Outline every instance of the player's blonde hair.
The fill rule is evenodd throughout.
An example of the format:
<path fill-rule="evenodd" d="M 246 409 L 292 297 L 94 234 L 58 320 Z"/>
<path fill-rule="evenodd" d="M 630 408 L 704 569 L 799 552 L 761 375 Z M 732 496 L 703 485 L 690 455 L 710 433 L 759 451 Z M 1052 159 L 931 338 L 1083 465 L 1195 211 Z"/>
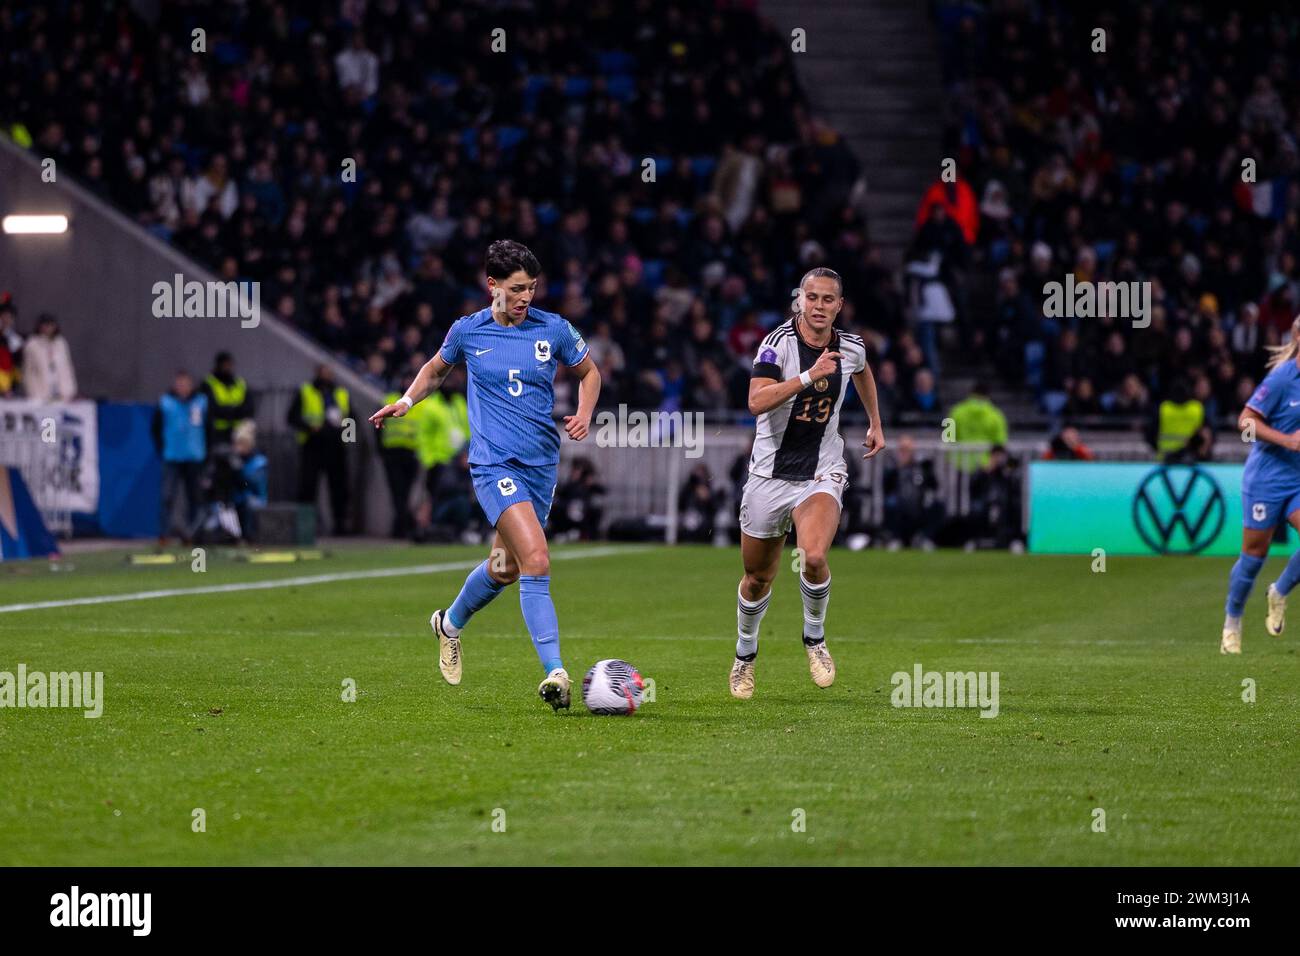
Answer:
<path fill-rule="evenodd" d="M 1300 315 L 1297 315 L 1292 324 L 1287 343 L 1275 346 L 1266 346 L 1271 355 L 1266 366 L 1269 371 L 1273 369 L 1295 359 L 1300 353 Z"/>

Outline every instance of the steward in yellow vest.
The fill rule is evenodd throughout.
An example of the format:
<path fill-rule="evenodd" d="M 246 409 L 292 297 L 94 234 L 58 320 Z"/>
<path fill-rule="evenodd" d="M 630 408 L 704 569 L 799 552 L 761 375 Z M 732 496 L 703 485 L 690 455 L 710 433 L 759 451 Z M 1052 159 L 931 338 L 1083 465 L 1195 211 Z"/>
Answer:
<path fill-rule="evenodd" d="M 1175 456 L 1184 449 L 1205 420 L 1205 411 L 1201 402 L 1193 397 L 1185 380 L 1176 379 L 1170 384 L 1167 396 L 1158 405 L 1154 422 L 1149 427 L 1148 436 L 1161 459 Z"/>
<path fill-rule="evenodd" d="M 297 428 L 297 437 L 300 444 L 307 442 L 314 435 L 341 432 L 343 421 L 348 415 L 350 404 L 349 394 L 345 388 L 318 379 L 302 384 L 290 412 L 290 423 Z"/>
<path fill-rule="evenodd" d="M 1178 403 L 1168 399 L 1160 403 L 1158 416 L 1157 451 L 1161 458 L 1182 451 L 1205 420 L 1204 408 L 1201 402 L 1193 398 Z"/>
<path fill-rule="evenodd" d="M 419 463 L 416 452 L 419 438 L 418 431 L 426 412 L 427 401 L 412 406 L 403 416 L 387 418 L 380 432 L 381 457 L 391 497 L 394 514 L 390 534 L 394 538 L 402 539 L 410 537 L 415 526 L 410 503 L 411 492 L 419 472 Z M 401 383 L 403 390 L 390 392 L 384 399 L 385 405 L 396 403 L 413 381 L 413 376 L 406 374 Z"/>
<path fill-rule="evenodd" d="M 330 534 L 347 534 L 348 487 L 343 427 L 351 409 L 348 391 L 335 383 L 332 370 L 328 365 L 320 365 L 314 379 L 301 385 L 288 413 L 288 424 L 296 430 L 301 451 L 299 477 L 298 502 L 315 505 L 321 476 L 327 478 L 333 519 Z"/>
<path fill-rule="evenodd" d="M 384 422 L 384 428 L 380 431 L 381 447 L 385 449 L 405 449 L 413 452 L 417 449 L 419 423 L 428 402 L 422 402 L 413 406 L 402 417 L 394 417 Z M 405 392 L 392 391 L 384 397 L 385 404 L 392 404 L 397 402 Z"/>
<path fill-rule="evenodd" d="M 418 452 L 421 464 L 428 469 L 451 462 L 470 439 L 467 403 L 464 395 L 457 392 L 446 394 L 439 390 L 430 395 L 414 408 L 425 410 L 418 426 Z"/>
<path fill-rule="evenodd" d="M 214 442 L 230 442 L 232 430 L 241 421 L 253 417 L 253 409 L 245 380 L 235 374 L 233 357 L 227 352 L 220 352 L 215 358 L 213 370 L 204 380 L 203 390 L 208 396 Z"/>

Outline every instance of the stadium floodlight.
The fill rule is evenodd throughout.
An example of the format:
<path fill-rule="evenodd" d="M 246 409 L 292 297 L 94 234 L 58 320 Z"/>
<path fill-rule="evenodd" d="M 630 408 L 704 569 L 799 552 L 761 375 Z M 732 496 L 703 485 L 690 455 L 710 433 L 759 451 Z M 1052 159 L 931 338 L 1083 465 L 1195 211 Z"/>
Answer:
<path fill-rule="evenodd" d="M 60 214 L 56 215 L 8 215 L 3 218 L 2 225 L 5 234 L 61 234 L 67 232 L 68 222 L 67 216 Z"/>

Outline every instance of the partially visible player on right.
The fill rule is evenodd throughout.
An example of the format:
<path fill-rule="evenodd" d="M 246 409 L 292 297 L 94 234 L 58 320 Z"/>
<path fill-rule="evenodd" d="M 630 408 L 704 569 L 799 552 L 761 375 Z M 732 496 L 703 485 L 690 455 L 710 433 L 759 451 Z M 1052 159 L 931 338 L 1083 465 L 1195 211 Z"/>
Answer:
<path fill-rule="evenodd" d="M 1238 421 L 1243 433 L 1253 428 L 1254 440 L 1242 476 L 1243 538 L 1242 551 L 1231 572 L 1221 642 L 1222 654 L 1240 654 L 1242 645 L 1242 615 L 1253 584 L 1265 560 L 1277 526 L 1284 519 L 1300 531 L 1300 315 L 1293 322 L 1287 345 L 1274 347 L 1269 372 L 1247 402 Z M 1287 596 L 1300 579 L 1300 550 L 1290 558 L 1278 580 L 1269 586 L 1266 628 L 1274 637 L 1283 633 Z"/>

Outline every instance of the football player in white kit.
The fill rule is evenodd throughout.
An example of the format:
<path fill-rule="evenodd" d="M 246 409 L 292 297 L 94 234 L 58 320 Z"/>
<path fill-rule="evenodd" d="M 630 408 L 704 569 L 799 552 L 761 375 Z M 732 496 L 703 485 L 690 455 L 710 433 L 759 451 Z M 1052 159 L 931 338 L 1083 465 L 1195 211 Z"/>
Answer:
<path fill-rule="evenodd" d="M 842 499 L 847 479 L 843 440 L 839 432 L 839 412 L 850 378 L 870 419 L 863 458 L 870 458 L 885 448 L 874 378 L 868 366 L 863 339 L 832 327 L 843 305 L 841 278 L 829 268 L 815 268 L 804 275 L 794 302 L 794 316 L 767 335 L 757 350 L 749 391 L 749 408 L 758 421 L 740 512 L 743 573 L 738 592 L 738 642 L 729 681 L 732 696 L 743 699 L 752 697 L 760 622 L 770 602 L 772 584 L 780 564 L 782 547 L 793 521 L 803 565 L 799 581 L 804 611 L 803 639 L 814 684 L 828 688 L 835 679 L 835 664 L 826 646 L 824 624 L 831 582 L 826 556 L 839 525 Z"/>

